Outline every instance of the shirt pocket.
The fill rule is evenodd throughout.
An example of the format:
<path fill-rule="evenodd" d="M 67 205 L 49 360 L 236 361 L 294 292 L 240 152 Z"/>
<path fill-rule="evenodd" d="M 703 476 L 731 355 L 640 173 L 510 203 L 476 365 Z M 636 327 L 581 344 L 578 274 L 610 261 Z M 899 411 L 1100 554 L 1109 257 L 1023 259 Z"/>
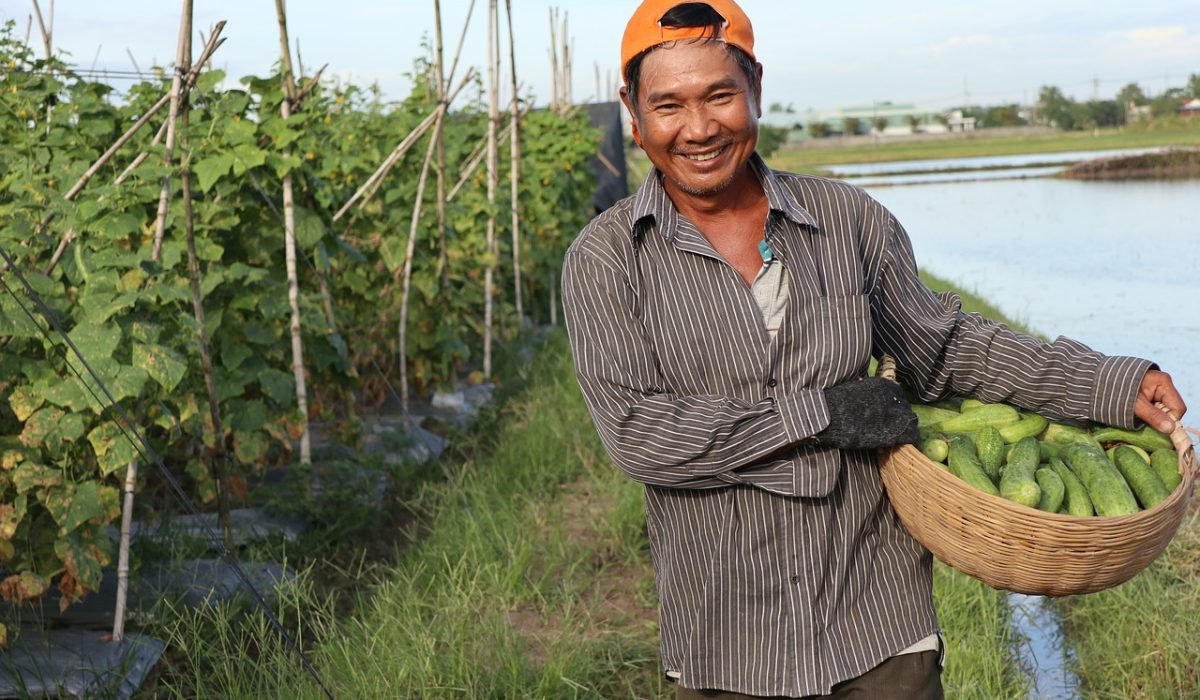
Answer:
<path fill-rule="evenodd" d="M 808 385 L 824 387 L 838 384 L 849 379 L 862 376 L 869 362 L 872 345 L 872 320 L 868 295 L 832 295 L 823 297 L 810 297 L 802 300 L 804 310 L 800 328 L 796 330 L 797 356 L 806 358 Z"/>

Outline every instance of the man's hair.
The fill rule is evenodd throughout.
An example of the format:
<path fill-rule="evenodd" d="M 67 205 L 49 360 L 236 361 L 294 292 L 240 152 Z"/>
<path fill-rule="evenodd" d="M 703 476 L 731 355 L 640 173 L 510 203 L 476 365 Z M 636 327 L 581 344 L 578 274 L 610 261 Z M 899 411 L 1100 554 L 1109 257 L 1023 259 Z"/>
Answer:
<path fill-rule="evenodd" d="M 661 26 L 671 28 L 707 28 L 702 37 L 687 41 L 720 41 L 725 19 L 708 4 L 699 2 L 689 2 L 677 5 L 665 13 L 660 20 Z M 624 78 L 628 97 L 633 108 L 637 109 L 641 66 L 646 56 L 659 46 L 654 46 L 643 51 L 627 62 Z M 737 46 L 721 43 L 747 78 L 752 94 L 756 91 L 757 70 L 755 60 Z"/>

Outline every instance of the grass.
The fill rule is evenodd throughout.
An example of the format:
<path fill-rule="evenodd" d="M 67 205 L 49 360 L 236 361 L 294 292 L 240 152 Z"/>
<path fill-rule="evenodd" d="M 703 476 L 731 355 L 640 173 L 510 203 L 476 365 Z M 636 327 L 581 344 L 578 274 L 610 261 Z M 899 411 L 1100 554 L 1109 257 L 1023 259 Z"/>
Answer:
<path fill-rule="evenodd" d="M 296 636 L 336 698 L 670 698 L 674 693 L 659 671 L 655 594 L 645 531 L 641 488 L 610 465 L 596 437 L 575 382 L 564 337 L 557 332 L 526 370 L 522 391 L 483 417 L 471 435 L 461 436 L 455 458 L 445 461 L 448 480 L 428 479 L 395 508 L 417 516 L 419 537 L 391 542 L 395 530 L 346 532 L 342 549 L 308 554 L 307 564 L 273 604 L 284 625 Z M 1197 693 L 1193 650 L 1200 634 L 1197 618 L 1200 540 L 1192 527 L 1147 572 L 1116 590 L 1066 601 L 1064 605 L 1089 698 L 1193 698 Z M 236 603 L 207 608 L 158 610 L 155 631 L 171 648 L 162 673 L 142 697 L 319 698 L 323 694 L 259 613 Z M 1004 594 L 939 564 L 934 571 L 935 601 L 949 648 L 943 681 L 949 698 L 1025 698 L 1029 692 L 1013 652 L 1015 645 Z M 984 300 L 963 293 L 965 308 L 1000 317 Z M 947 282 L 930 277 L 926 281 L 934 289 L 951 289 Z"/>
<path fill-rule="evenodd" d="M 1087 131 L 1036 133 L 1021 135 L 992 136 L 983 131 L 944 139 L 924 141 L 908 141 L 897 139 L 876 144 L 779 149 L 769 160 L 773 168 L 795 172 L 822 173 L 822 166 L 833 163 L 864 163 L 1059 152 L 1081 150 L 1100 150 L 1168 146 L 1200 146 L 1200 124 L 1179 121 L 1162 123 L 1154 126 L 1101 129 L 1097 132 Z"/>
<path fill-rule="evenodd" d="M 1067 633 L 1073 642 L 1084 697 L 1090 700 L 1170 700 L 1200 697 L 1200 668 L 1195 664 L 1200 643 L 1200 549 L 1200 515 L 1193 513 L 1183 523 L 1176 537 L 1160 558 L 1140 574 L 1121 586 L 1094 594 L 1063 599 L 1058 605 L 1064 617 Z"/>

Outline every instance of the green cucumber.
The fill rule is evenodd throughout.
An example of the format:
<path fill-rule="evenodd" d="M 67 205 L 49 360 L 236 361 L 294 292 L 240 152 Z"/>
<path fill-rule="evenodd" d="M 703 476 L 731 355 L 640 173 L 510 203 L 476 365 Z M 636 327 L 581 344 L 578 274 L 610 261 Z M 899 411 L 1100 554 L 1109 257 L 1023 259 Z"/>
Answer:
<path fill-rule="evenodd" d="M 1078 517 L 1090 517 L 1095 515 L 1094 507 L 1088 494 L 1086 488 L 1076 475 L 1066 466 L 1060 458 L 1055 457 L 1048 461 L 1050 466 L 1059 476 L 1063 482 L 1065 490 L 1063 507 L 1067 514 Z"/>
<path fill-rule="evenodd" d="M 1050 421 L 1042 434 L 1042 440 L 1056 445 L 1063 446 L 1080 443 L 1100 448 L 1100 443 L 1096 440 L 1083 428 L 1054 421 Z"/>
<path fill-rule="evenodd" d="M 977 431 L 985 427 L 999 427 L 1020 421 L 1020 415 L 1014 407 L 1004 404 L 987 404 L 943 421 L 938 427 L 945 432 L 956 433 Z"/>
<path fill-rule="evenodd" d="M 1170 492 L 1155 471 L 1133 448 L 1127 445 L 1122 445 L 1115 448 L 1114 461 L 1118 469 L 1143 507 L 1149 509 L 1169 497 Z"/>
<path fill-rule="evenodd" d="M 919 428 L 932 428 L 938 425 L 947 419 L 958 416 L 959 412 L 944 409 L 922 404 L 910 404 L 910 408 L 917 415 Z"/>
<path fill-rule="evenodd" d="M 1174 449 L 1161 448 L 1151 452 L 1151 466 L 1158 475 L 1167 489 L 1172 492 L 1178 487 L 1182 480 L 1182 476 L 1179 467 L 1179 458 Z"/>
<path fill-rule="evenodd" d="M 1040 510 L 1053 513 L 1057 512 L 1064 502 L 1065 494 L 1065 484 L 1062 478 L 1051 468 L 1044 467 L 1037 469 L 1035 476 L 1036 480 L 1041 490 L 1041 499 L 1035 506 Z"/>
<path fill-rule="evenodd" d="M 979 408 L 988 404 L 978 399 L 969 397 L 963 399 L 958 410 L 963 413 Z"/>
<path fill-rule="evenodd" d="M 999 493 L 1003 498 L 1032 508 L 1037 506 L 1041 499 L 1041 488 L 1035 478 L 1038 461 L 1038 449 L 1036 440 L 1028 436 L 1014 445 L 1007 463 L 999 482 Z"/>
<path fill-rule="evenodd" d="M 1129 486 L 1116 467 L 1107 457 L 1101 448 L 1082 443 L 1076 443 L 1066 446 L 1064 452 L 1065 462 L 1075 473 L 1086 488 L 1097 515 L 1104 516 L 1118 516 L 1134 514 L 1138 511 L 1137 501 Z"/>
<path fill-rule="evenodd" d="M 1053 458 L 1061 458 L 1061 447 L 1053 443 L 1043 441 L 1039 441 L 1039 457 L 1041 462 L 1051 462 Z"/>
<path fill-rule="evenodd" d="M 993 483 L 998 482 L 1000 477 L 1000 468 L 1005 460 L 1005 445 L 998 430 L 990 425 L 979 430 L 975 437 L 975 446 L 978 459 L 986 474 Z"/>
<path fill-rule="evenodd" d="M 1004 442 L 1012 444 L 1027 436 L 1031 437 L 1039 435 L 1047 426 L 1049 422 L 1046 418 L 1034 413 L 1027 413 L 1022 415 L 1019 421 L 1000 427 L 999 431 Z"/>
<path fill-rule="evenodd" d="M 1103 427 L 1093 431 L 1092 437 L 1102 443 L 1121 442 L 1140 447 L 1148 452 L 1152 452 L 1157 449 L 1172 448 L 1173 444 L 1170 437 L 1148 426 L 1137 431 L 1133 431 L 1112 427 Z"/>
<path fill-rule="evenodd" d="M 940 464 L 944 464 L 948 456 L 949 446 L 945 438 L 935 436 L 919 440 L 918 448 L 925 456 L 931 460 Z"/>
<path fill-rule="evenodd" d="M 950 437 L 948 453 L 948 464 L 952 473 L 973 487 L 984 492 L 999 497 L 999 492 L 996 486 L 988 477 L 978 459 L 974 445 L 970 438 L 960 435 Z"/>

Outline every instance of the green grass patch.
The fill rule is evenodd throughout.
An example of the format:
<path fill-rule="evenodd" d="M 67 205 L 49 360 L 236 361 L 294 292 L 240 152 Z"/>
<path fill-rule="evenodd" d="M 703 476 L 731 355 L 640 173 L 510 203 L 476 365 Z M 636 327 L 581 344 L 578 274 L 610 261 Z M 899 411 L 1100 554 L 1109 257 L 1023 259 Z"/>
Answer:
<path fill-rule="evenodd" d="M 1200 592 L 1200 515 L 1193 513 L 1183 523 L 1178 534 L 1159 559 L 1128 582 L 1112 589 L 1088 595 L 1061 599 L 1058 606 L 1064 616 L 1067 632 L 1074 646 L 1083 695 L 1090 700 L 1170 700 L 1200 697 L 1200 669 L 1196 665 L 1197 649 L 1200 645 Z"/>
<path fill-rule="evenodd" d="M 896 140 L 864 145 L 784 148 L 775 152 L 768 161 L 773 168 L 802 173 L 822 173 L 822 166 L 830 164 L 868 163 L 1063 152 L 1083 150 L 1102 150 L 1170 146 L 1200 146 L 1200 127 L 1183 121 L 1154 127 L 1133 127 L 1102 129 L 1096 132 L 1090 131 L 1059 132 L 996 136 L 990 135 L 983 131 L 944 139 L 921 141 Z"/>

